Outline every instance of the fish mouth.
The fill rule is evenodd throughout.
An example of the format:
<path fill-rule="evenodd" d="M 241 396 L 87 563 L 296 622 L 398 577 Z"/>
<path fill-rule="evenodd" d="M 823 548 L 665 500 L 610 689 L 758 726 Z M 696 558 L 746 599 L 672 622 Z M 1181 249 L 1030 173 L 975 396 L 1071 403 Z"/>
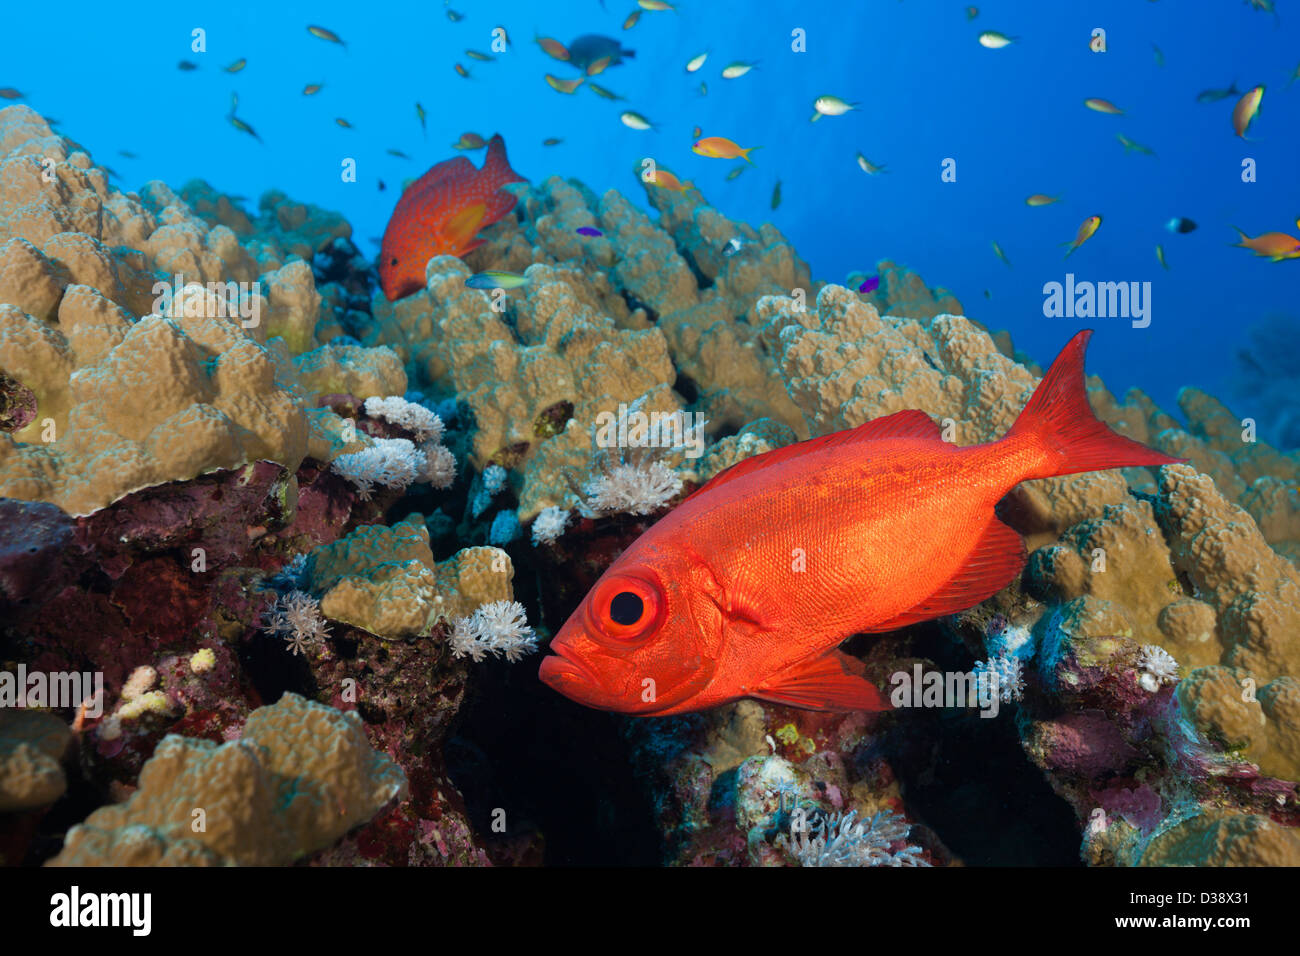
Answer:
<path fill-rule="evenodd" d="M 551 653 L 542 660 L 539 670 L 539 680 L 561 693 L 576 699 L 591 696 L 590 691 L 603 690 L 603 683 L 586 665 L 565 653 L 565 647 L 552 643 Z"/>

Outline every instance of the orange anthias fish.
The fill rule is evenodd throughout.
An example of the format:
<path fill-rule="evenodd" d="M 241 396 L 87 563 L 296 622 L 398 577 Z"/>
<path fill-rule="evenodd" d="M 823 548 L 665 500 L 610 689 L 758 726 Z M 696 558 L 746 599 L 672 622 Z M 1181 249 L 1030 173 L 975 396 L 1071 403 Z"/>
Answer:
<path fill-rule="evenodd" d="M 728 138 L 719 136 L 712 136 L 699 139 L 692 147 L 692 151 L 699 155 L 711 158 L 722 158 L 727 159 L 742 158 L 747 162 L 753 163 L 748 154 L 758 147 L 743 148 Z"/>
<path fill-rule="evenodd" d="M 545 684 L 585 706 L 643 716 L 661 716 L 705 709 L 747 697 L 815 710 L 887 710 L 889 705 L 855 659 L 835 649 L 849 635 L 887 631 L 968 609 L 1012 583 L 1027 560 L 1022 538 L 994 514 L 995 504 L 1021 481 L 1117 467 L 1170 464 L 1179 461 L 1113 432 L 1093 415 L 1085 391 L 1083 359 L 1090 332 L 1084 330 L 1069 341 L 1006 436 L 991 443 L 963 448 L 941 439 L 938 426 L 923 411 L 905 411 L 747 459 L 716 476 L 648 530 L 612 563 L 554 638 L 538 674 Z"/>
<path fill-rule="evenodd" d="M 1258 257 L 1266 257 L 1276 262 L 1286 259 L 1300 258 L 1300 239 L 1281 232 L 1268 232 L 1252 238 L 1238 227 L 1232 226 L 1239 233 L 1240 241 L 1233 246 L 1250 249 Z M 1300 219 L 1296 225 L 1300 228 Z"/>
<path fill-rule="evenodd" d="M 503 138 L 498 134 L 491 138 L 483 168 L 477 169 L 464 155 L 435 165 L 403 193 L 383 234 L 379 267 L 380 283 L 386 297 L 392 302 L 424 287 L 426 262 L 432 257 L 444 254 L 462 256 L 483 243 L 475 238 L 479 231 L 505 217 L 513 208 L 517 197 L 499 188 L 508 183 L 527 181 L 509 167 Z"/>

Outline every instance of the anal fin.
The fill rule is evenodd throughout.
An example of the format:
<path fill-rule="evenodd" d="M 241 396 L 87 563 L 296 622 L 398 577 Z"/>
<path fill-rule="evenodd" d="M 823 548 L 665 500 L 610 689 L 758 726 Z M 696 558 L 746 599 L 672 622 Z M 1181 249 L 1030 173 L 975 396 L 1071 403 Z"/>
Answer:
<path fill-rule="evenodd" d="M 962 567 L 938 590 L 908 611 L 870 628 L 871 632 L 887 631 L 969 609 L 1001 590 L 1013 581 L 1024 567 L 1026 556 L 1023 540 L 1013 529 L 995 518 L 971 551 Z"/>
<path fill-rule="evenodd" d="M 890 711 L 891 706 L 874 685 L 851 671 L 861 671 L 861 665 L 837 650 L 813 659 L 800 662 L 766 679 L 750 692 L 749 696 L 776 703 L 817 711 Z"/>

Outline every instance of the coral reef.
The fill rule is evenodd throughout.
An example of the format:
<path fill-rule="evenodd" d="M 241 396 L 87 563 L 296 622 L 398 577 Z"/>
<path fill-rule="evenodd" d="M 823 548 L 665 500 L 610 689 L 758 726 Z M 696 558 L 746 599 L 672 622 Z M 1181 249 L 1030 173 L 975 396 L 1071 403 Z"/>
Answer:
<path fill-rule="evenodd" d="M 816 280 L 777 229 L 729 221 L 699 193 L 641 184 L 653 213 L 559 177 L 513 187 L 520 203 L 468 256 L 430 259 L 424 289 L 389 303 L 339 215 L 269 192 L 254 215 L 204 182 L 117 191 L 91 157 L 24 105 L 0 113 L 0 661 L 43 671 L 102 673 L 104 698 L 0 713 L 0 851 L 7 862 L 105 863 L 477 865 L 539 860 L 548 835 L 525 823 L 502 837 L 465 765 L 487 775 L 493 758 L 449 737 L 471 692 L 529 701 L 536 685 L 529 662 L 617 554 L 679 498 L 742 459 L 909 408 L 926 410 L 958 445 L 1000 438 L 1023 407 L 1041 372 L 1004 332 L 990 332 L 951 295 L 892 261 L 878 262 L 879 286 L 867 294 Z M 662 861 L 678 865 L 953 865 L 965 860 L 1032 861 L 1034 839 L 1002 840 L 998 857 L 935 796 L 949 749 L 992 747 L 1068 833 L 1068 853 L 1094 865 L 1296 864 L 1300 814 L 1300 456 L 1271 447 L 1219 399 L 1188 387 L 1174 417 L 1136 389 L 1118 399 L 1095 377 L 1088 384 L 1096 412 L 1118 430 L 1188 463 L 1025 482 L 999 506 L 1031 553 L 1021 579 L 966 613 L 845 644 L 879 688 L 917 668 L 969 673 L 997 714 L 958 705 L 875 714 L 820 714 L 747 700 L 699 715 L 616 722 L 615 740 L 643 790 Z M 467 276 L 487 268 L 523 272 L 528 282 L 511 291 L 466 288 Z M 82 808 L 60 851 L 50 813 L 69 811 Z M 565 703 L 544 697 L 538 721 L 559 720 Z M 979 781 L 962 781 L 963 808 L 980 805 Z"/>
<path fill-rule="evenodd" d="M 342 713 L 287 692 L 276 704 L 251 712 L 239 739 L 222 744 L 172 735 L 163 738 L 140 772 L 138 788 L 125 803 L 101 808 L 69 831 L 64 848 L 50 866 L 136 865 L 284 865 L 327 846 L 407 792 L 406 776 L 391 760 L 371 749 L 356 714 Z"/>

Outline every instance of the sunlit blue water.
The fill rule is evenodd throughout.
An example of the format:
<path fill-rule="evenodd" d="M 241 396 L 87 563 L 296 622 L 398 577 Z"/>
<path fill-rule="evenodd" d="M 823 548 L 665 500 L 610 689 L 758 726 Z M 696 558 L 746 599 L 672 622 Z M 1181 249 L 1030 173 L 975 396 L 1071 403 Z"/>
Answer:
<path fill-rule="evenodd" d="M 1300 11 L 1282 6 L 1280 20 L 1236 0 L 986 2 L 972 22 L 963 3 L 910 1 L 808 2 L 681 0 L 678 13 L 643 13 L 633 30 L 621 30 L 632 0 L 537 2 L 455 1 L 461 22 L 449 22 L 442 4 L 317 3 L 310 5 L 140 2 L 125 6 L 9 4 L 0 45 L 0 86 L 12 86 L 119 174 L 125 189 L 159 178 L 177 188 L 194 176 L 251 201 L 269 187 L 345 213 L 364 252 L 373 253 L 403 181 L 455 153 L 449 146 L 464 130 L 505 135 L 513 167 L 535 182 L 553 174 L 579 178 L 599 192 L 616 187 L 645 205 L 631 169 L 646 154 L 700 185 L 711 202 L 732 219 L 775 222 L 820 277 L 837 281 L 888 256 L 955 292 L 973 318 L 1013 332 L 1018 345 L 1045 363 L 1078 325 L 1098 327 L 1089 365 L 1117 392 L 1137 384 L 1168 408 L 1179 385 L 1193 384 L 1223 393 L 1245 327 L 1272 312 L 1295 316 L 1300 260 L 1273 264 L 1231 247 L 1233 223 L 1252 233 L 1296 230 L 1300 207 L 1300 85 L 1285 86 L 1300 61 Z M 1041 288 L 1069 272 L 1083 280 L 1152 282 L 1152 322 L 1143 330 L 1124 319 L 1046 319 Z M 576 76 L 532 43 L 535 33 L 569 41 L 584 31 L 617 36 L 637 57 L 597 79 L 628 102 L 553 92 L 542 75 Z M 1261 82 L 1268 88 L 1249 143 L 1234 136 L 1229 116 L 1237 97 L 1202 106 L 1196 93 L 1235 82 L 1241 91 Z M 697 157 L 688 148 L 693 126 L 758 149 L 753 168 L 726 182 L 732 162 Z M 809 124 L 813 98 L 826 92 L 860 104 L 861 110 Z M 1092 213 L 1104 216 L 1102 228 L 1065 264 L 1061 246 Z M 510 34 L 510 50 L 489 64 L 467 59 L 465 48 L 488 51 L 498 24 Z M 261 145 L 226 122 L 232 91 L 239 93 L 239 115 L 263 136 Z M 985 50 L 975 40 L 987 28 L 1020 38 L 1004 50 Z M 658 125 L 653 133 L 628 130 L 617 117 L 631 107 Z M 1109 117 L 1083 108 L 1085 97 L 1106 97 L 1127 112 Z M 307 23 L 326 25 L 347 40 L 347 50 L 308 35 Z M 1190 216 L 1201 228 L 1188 235 L 1170 235 L 1162 226 L 1172 216 Z M 760 62 L 749 75 L 728 82 L 718 73 L 735 59 Z M 1127 155 L 1114 137 L 1121 131 L 1159 156 Z M 1023 199 L 1036 192 L 1064 196 L 1055 206 L 1028 208 Z M 868 177 L 854 163 L 859 150 L 889 173 Z M 1088 39 L 1096 26 L 1107 30 L 1108 52 L 1091 53 Z M 359 181 L 346 184 L 339 173 L 346 157 L 358 161 Z M 1245 157 L 1257 161 L 1258 182 L 1240 181 Z M 956 159 L 957 182 L 941 182 L 943 159 Z M 704 69 L 687 75 L 685 61 L 707 50 Z M 194 28 L 206 30 L 206 53 L 190 49 Z M 791 51 L 794 29 L 806 31 L 806 52 Z M 429 111 L 426 135 L 415 117 L 417 100 Z M 775 180 L 782 180 L 783 204 L 769 209 Z M 221 69 L 242 56 L 248 68 L 232 76 Z M 1155 244 L 1164 243 L 1170 271 L 1156 263 Z M 314 98 L 300 92 L 309 81 L 325 85 Z M 180 59 L 200 64 L 196 72 L 178 72 Z M 391 147 L 412 156 L 410 163 L 385 155 Z M 1014 268 L 993 256 L 996 239 Z M 458 61 L 472 72 L 469 80 L 452 72 Z"/>

